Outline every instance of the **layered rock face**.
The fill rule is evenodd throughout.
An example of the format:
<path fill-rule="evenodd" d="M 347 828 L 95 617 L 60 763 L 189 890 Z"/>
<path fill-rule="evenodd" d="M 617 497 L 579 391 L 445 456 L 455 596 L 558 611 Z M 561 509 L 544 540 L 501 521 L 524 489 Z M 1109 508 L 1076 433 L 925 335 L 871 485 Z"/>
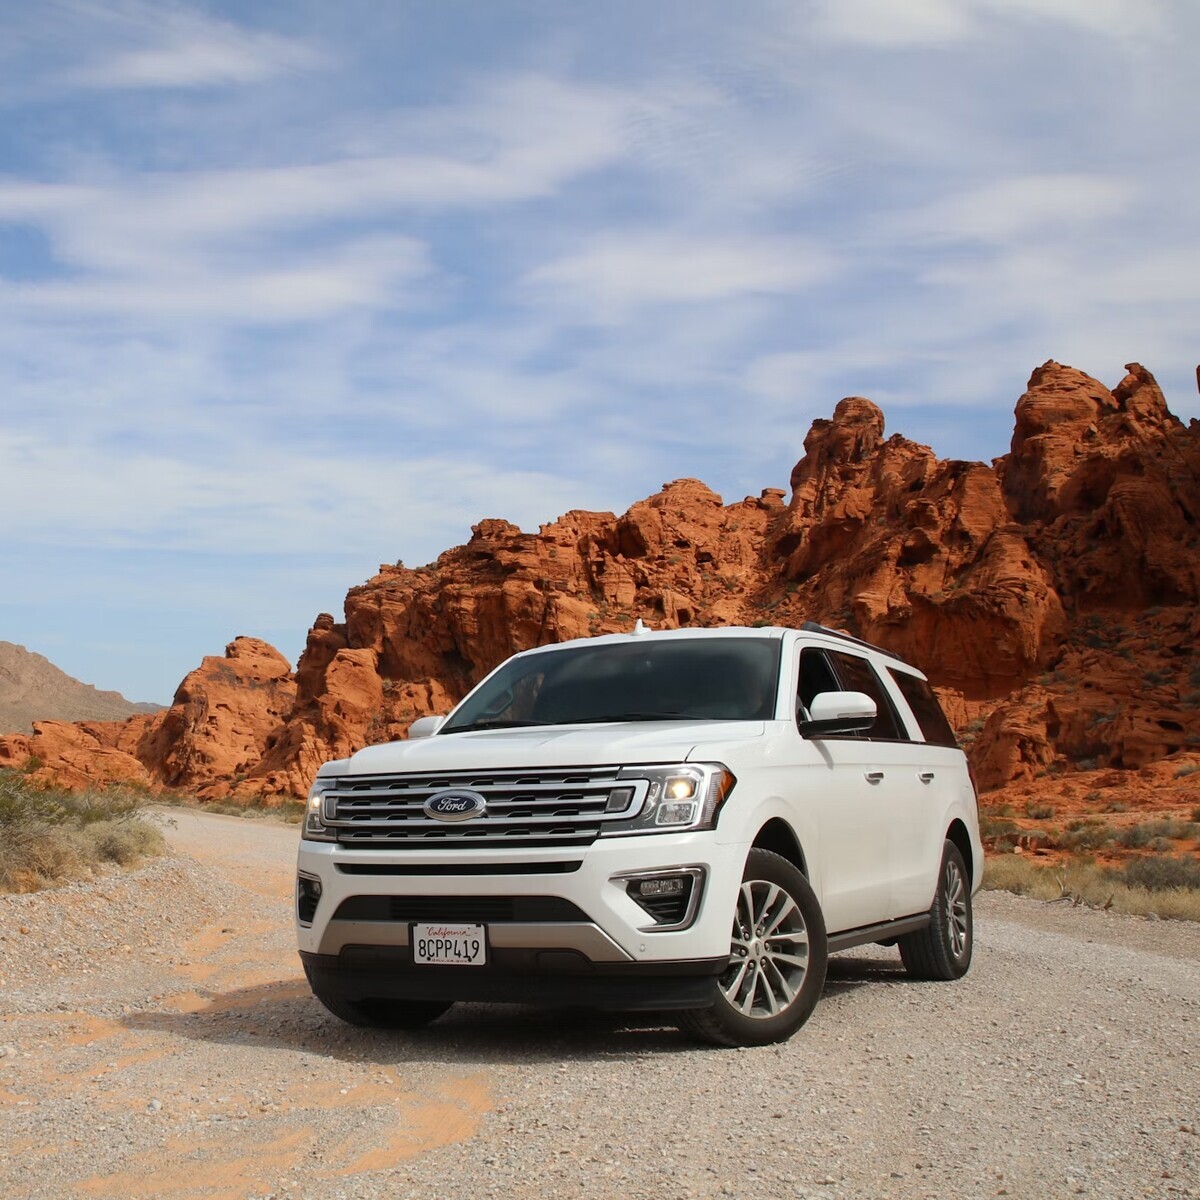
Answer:
<path fill-rule="evenodd" d="M 677 480 L 622 515 L 573 511 L 531 535 L 502 520 L 481 520 L 469 542 L 419 570 L 390 565 L 346 596 L 344 621 L 318 616 L 296 672 L 268 645 L 243 638 L 187 676 L 167 713 L 108 727 L 39 725 L 31 737 L 0 739 L 0 763 L 34 762 L 37 775 L 75 779 L 84 740 L 105 771 L 210 796 L 302 796 L 321 761 L 402 735 L 415 717 L 444 710 L 513 651 L 564 639 L 630 629 L 637 617 L 656 627 L 800 623 L 811 618 L 865 637 L 920 665 L 938 687 L 969 749 L 982 788 L 1003 788 L 1077 766 L 1128 771 L 1200 757 L 1200 422 L 1186 428 L 1172 415 L 1151 375 L 1135 363 L 1113 391 L 1079 371 L 1051 362 L 1036 370 L 1017 406 L 1011 452 L 990 464 L 938 460 L 930 449 L 885 431 L 883 413 L 867 399 L 849 397 L 810 429 L 788 495 L 777 488 L 729 505 L 696 479 Z"/>

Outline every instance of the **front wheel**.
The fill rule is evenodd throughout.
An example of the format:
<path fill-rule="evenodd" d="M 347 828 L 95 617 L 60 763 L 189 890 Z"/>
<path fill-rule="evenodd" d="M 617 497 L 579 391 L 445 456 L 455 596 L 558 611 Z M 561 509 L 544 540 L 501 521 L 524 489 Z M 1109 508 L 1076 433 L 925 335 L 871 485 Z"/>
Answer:
<path fill-rule="evenodd" d="M 916 979 L 946 981 L 961 978 L 970 967 L 973 945 L 973 919 L 970 883 L 962 854 L 954 843 L 946 840 L 944 847 L 935 896 L 930 912 L 930 926 L 899 938 L 900 955 L 908 974 Z"/>
<path fill-rule="evenodd" d="M 700 1040 L 720 1046 L 748 1046 L 780 1042 L 790 1037 L 810 1016 L 823 990 L 827 959 L 826 931 L 819 904 L 805 876 L 783 857 L 761 849 L 750 850 L 733 916 L 729 964 L 718 980 L 718 997 L 711 1008 L 689 1010 L 679 1015 L 680 1028 Z"/>

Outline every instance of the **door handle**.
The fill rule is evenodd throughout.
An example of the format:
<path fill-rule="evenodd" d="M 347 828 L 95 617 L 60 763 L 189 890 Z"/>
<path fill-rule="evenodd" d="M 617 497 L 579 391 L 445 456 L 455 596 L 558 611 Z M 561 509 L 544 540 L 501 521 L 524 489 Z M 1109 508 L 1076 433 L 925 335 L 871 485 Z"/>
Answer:
<path fill-rule="evenodd" d="M 918 777 L 921 782 L 928 784 L 934 780 L 936 774 L 932 771 L 923 771 L 918 773 Z"/>
<path fill-rule="evenodd" d="M 872 784 L 879 784 L 884 778 L 884 771 L 870 771 L 865 773 L 865 777 L 868 782 Z"/>

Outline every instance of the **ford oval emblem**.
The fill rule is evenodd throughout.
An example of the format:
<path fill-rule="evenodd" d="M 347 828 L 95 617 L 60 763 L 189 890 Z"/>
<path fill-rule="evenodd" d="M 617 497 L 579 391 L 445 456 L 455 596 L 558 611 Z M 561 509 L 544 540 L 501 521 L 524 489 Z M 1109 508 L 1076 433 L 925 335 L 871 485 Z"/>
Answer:
<path fill-rule="evenodd" d="M 447 789 L 431 794 L 423 804 L 423 810 L 427 817 L 446 822 L 457 822 L 469 820 L 484 815 L 487 807 L 485 798 L 477 792 L 464 789 Z"/>

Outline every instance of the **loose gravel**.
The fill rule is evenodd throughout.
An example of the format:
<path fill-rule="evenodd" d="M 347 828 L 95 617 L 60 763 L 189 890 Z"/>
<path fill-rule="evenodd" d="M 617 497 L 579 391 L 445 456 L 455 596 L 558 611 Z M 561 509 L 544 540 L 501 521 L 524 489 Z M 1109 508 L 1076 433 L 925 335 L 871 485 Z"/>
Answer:
<path fill-rule="evenodd" d="M 874 947 L 833 958 L 824 996 L 809 1024 L 784 1046 L 733 1051 L 700 1048 L 655 1019 L 462 1004 L 419 1035 L 374 1033 L 343 1026 L 311 999 L 295 956 L 290 914 L 295 827 L 178 812 L 168 833 L 177 855 L 138 870 L 31 896 L 0 896 L 0 1197 L 130 1197 L 325 1200 L 536 1196 L 670 1200 L 694 1197 L 797 1198 L 1200 1197 L 1200 926 L 1119 916 L 992 893 L 978 896 L 976 960 L 968 977 L 952 985 L 910 982 L 893 951 Z"/>

